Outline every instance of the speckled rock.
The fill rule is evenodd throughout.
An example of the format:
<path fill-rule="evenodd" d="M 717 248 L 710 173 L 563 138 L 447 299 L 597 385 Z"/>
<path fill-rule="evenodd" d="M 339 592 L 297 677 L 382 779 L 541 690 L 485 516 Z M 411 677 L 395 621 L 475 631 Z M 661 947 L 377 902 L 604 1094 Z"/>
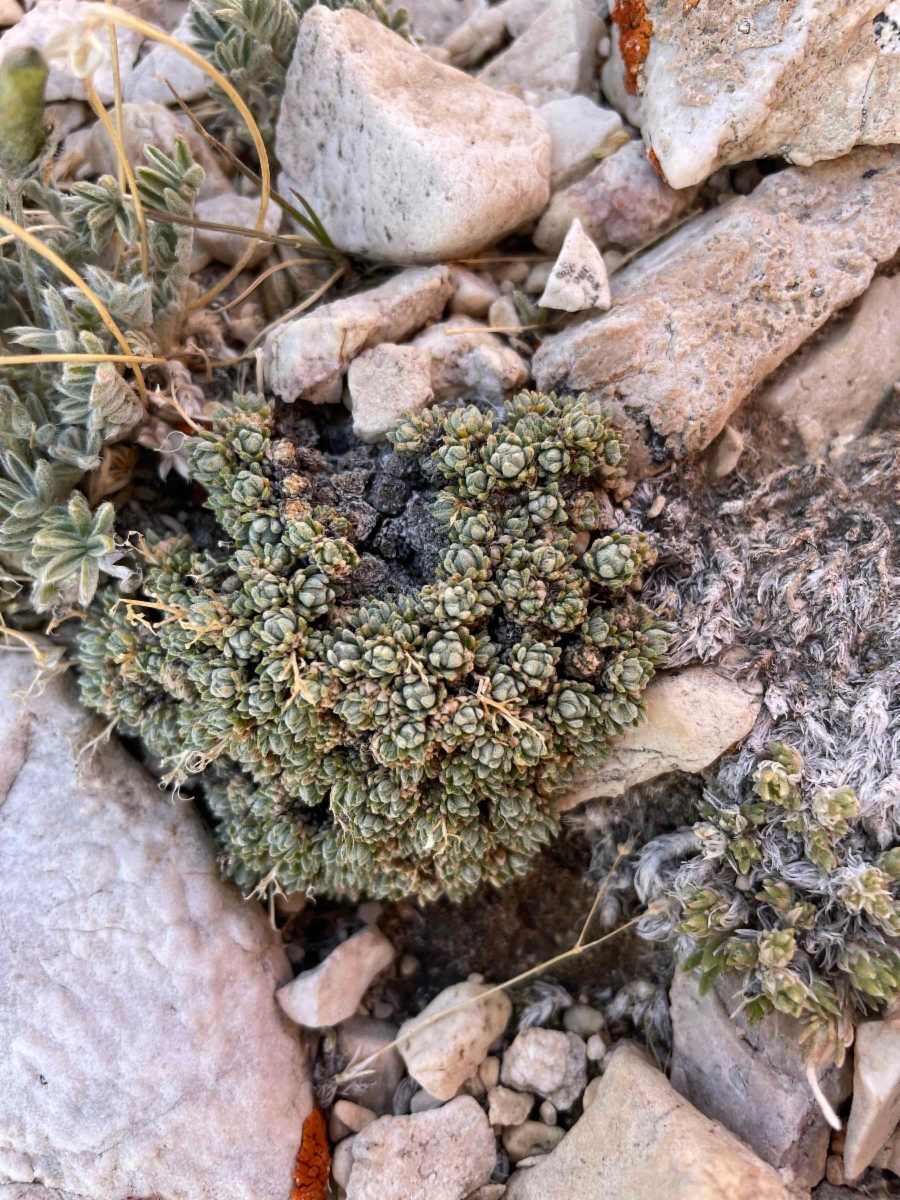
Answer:
<path fill-rule="evenodd" d="M 340 249 L 390 261 L 429 263 L 469 255 L 493 243 L 539 213 L 549 197 L 550 140 L 545 125 L 523 103 L 435 61 L 387 29 L 348 7 L 334 14 L 324 6 L 314 6 L 303 19 L 277 124 L 276 152 L 287 177 L 284 194 L 294 185 L 303 193 Z"/>
<path fill-rule="evenodd" d="M 336 1025 L 352 1016 L 373 979 L 393 962 L 395 951 L 389 939 L 376 928 L 368 926 L 338 946 L 316 967 L 299 975 L 277 991 L 276 998 L 287 1015 L 299 1024 L 309 1028 L 316 1028 Z"/>
<path fill-rule="evenodd" d="M 633 1043 L 620 1043 L 599 1083 L 594 1101 L 553 1152 L 530 1168 L 516 1172 L 509 1181 L 505 1200 L 638 1200 L 765 1200 L 789 1200 L 789 1195 L 774 1169 L 759 1159 L 722 1126 L 702 1115 L 674 1091 L 662 1073 L 650 1063 L 645 1051 Z"/>
<path fill-rule="evenodd" d="M 489 1181 L 496 1157 L 494 1136 L 487 1118 L 477 1101 L 470 1097 L 460 1097 L 435 1110 L 408 1116 L 384 1117 L 371 1124 L 353 1139 L 353 1163 L 347 1187 L 347 1200 L 458 1200 Z"/>
<path fill-rule="evenodd" d="M 343 375 L 353 358 L 365 350 L 383 343 L 402 341 L 425 324 L 439 317 L 452 293 L 448 269 L 442 265 L 430 268 L 412 268 L 401 272 L 385 283 L 347 298 L 334 301 L 279 326 L 269 334 L 264 346 L 266 381 L 275 393 L 288 403 L 300 397 L 315 403 L 336 402 L 340 399 Z"/>
<path fill-rule="evenodd" d="M 504 340 L 489 331 L 483 323 L 461 315 L 453 315 L 446 321 L 433 325 L 417 336 L 412 344 L 431 356 L 431 382 L 436 401 L 476 396 L 495 401 L 501 400 L 504 395 L 524 385 L 528 377 L 528 365 Z"/>
<path fill-rule="evenodd" d="M 878 5 L 867 0 L 799 0 L 774 6 L 767 0 L 718 0 L 713 4 L 684 3 L 680 0 L 646 0 L 645 17 L 653 28 L 642 65 L 633 53 L 613 55 L 602 74 L 605 94 L 621 101 L 629 64 L 641 101 L 636 115 L 668 181 L 678 188 L 701 182 L 720 166 L 778 154 L 799 165 L 840 157 L 857 145 L 900 142 L 900 13 L 895 4 Z M 617 48 L 621 30 L 614 25 Z"/>
<path fill-rule="evenodd" d="M 520 1032 L 502 1057 L 501 1083 L 518 1090 L 532 1092 L 551 1101 L 558 1110 L 564 1111 L 570 1108 L 581 1095 L 587 1084 L 586 1050 L 584 1041 L 576 1034 L 531 1027 Z"/>
<path fill-rule="evenodd" d="M 514 83 L 529 93 L 541 104 L 588 91 L 592 84 L 596 66 L 596 48 L 605 25 L 598 15 L 579 0 L 553 0 L 542 14 L 505 50 L 490 62 L 477 77 L 494 88 L 502 88 Z"/>
<path fill-rule="evenodd" d="M 749 197 L 740 197 L 692 221 L 612 277 L 613 305 L 608 313 L 582 322 L 546 339 L 533 358 L 532 369 L 540 390 L 585 391 L 611 410 L 628 443 L 631 470 L 643 476 L 710 444 L 740 402 L 834 312 L 866 290 L 879 263 L 891 258 L 900 246 L 900 149 L 859 149 L 841 159 L 806 169 L 793 168 L 768 176 Z"/>
<path fill-rule="evenodd" d="M 610 290 L 606 267 L 599 250 L 576 218 L 571 225 L 539 301 L 540 306 L 567 312 L 580 312 L 592 308 L 607 309 L 610 304 Z"/>
<path fill-rule="evenodd" d="M 582 179 L 556 193 L 539 222 L 533 236 L 534 243 L 540 250 L 555 251 L 559 249 L 573 220 L 579 219 L 592 239 L 602 248 L 612 245 L 633 248 L 644 244 L 659 230 L 669 225 L 689 209 L 696 196 L 695 187 L 676 191 L 663 181 L 652 166 L 640 141 L 630 141 L 604 159 Z"/>
<path fill-rule="evenodd" d="M 296 1028 L 287 1024 L 274 1001 L 275 987 L 291 974 L 287 959 L 262 910 L 217 878 L 215 848 L 189 804 L 175 804 L 114 740 L 78 768 L 73 756 L 99 729 L 80 707 L 69 677 L 52 681 L 43 696 L 23 707 L 12 692 L 27 689 L 34 670 L 26 658 L 6 654 L 0 658 L 0 900 L 4 928 L 0 954 L 0 1195 L 15 1195 L 1 1185 L 19 1185 L 29 1200 L 41 1194 L 32 1182 L 89 1200 L 152 1196 L 167 1200 L 251 1200 L 285 1194 L 311 1098 Z"/>
<path fill-rule="evenodd" d="M 389 429 L 406 411 L 421 412 L 433 402 L 430 355 L 412 345 L 399 346 L 386 343 L 362 353 L 351 363 L 347 377 L 354 434 L 366 443 L 385 441 Z"/>

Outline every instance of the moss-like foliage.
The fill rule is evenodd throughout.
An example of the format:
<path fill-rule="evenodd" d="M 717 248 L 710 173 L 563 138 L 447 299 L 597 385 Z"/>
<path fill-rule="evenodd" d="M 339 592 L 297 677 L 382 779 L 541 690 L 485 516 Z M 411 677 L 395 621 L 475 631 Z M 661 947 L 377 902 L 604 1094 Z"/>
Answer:
<path fill-rule="evenodd" d="M 739 974 L 748 1019 L 752 1022 L 777 1009 L 801 1020 L 805 1027 L 802 1037 L 809 1059 L 819 1067 L 842 1062 L 857 1022 L 873 1009 L 879 1011 L 900 997 L 900 954 L 895 947 L 900 928 L 900 847 L 881 851 L 862 826 L 857 797 L 850 787 L 814 790 L 803 788 L 801 755 L 783 743 L 771 743 L 768 755 L 745 780 L 743 802 L 734 804 L 706 791 L 691 849 L 700 851 L 684 861 L 665 889 L 675 901 L 676 931 L 689 945 L 684 968 L 700 970 L 702 993 L 709 989 L 720 972 L 728 970 Z M 645 846 L 641 856 L 645 876 L 653 870 L 654 860 L 665 853 L 666 836 Z"/>
<path fill-rule="evenodd" d="M 505 424 L 471 406 L 442 415 L 432 410 L 400 422 L 391 435 L 396 452 L 419 459 L 423 475 L 445 485 L 434 494 L 435 538 L 446 542 L 435 580 L 412 591 L 341 604 L 358 559 L 349 522 L 332 507 L 311 504 L 302 453 L 290 440 L 274 440 L 272 407 L 254 396 L 240 397 L 191 448 L 192 471 L 227 537 L 228 556 L 217 558 L 183 538 L 149 547 L 142 606 L 101 593 L 79 637 L 84 701 L 145 741 L 179 783 L 199 773 L 218 826 L 224 869 L 245 889 L 320 890 L 388 897 L 464 895 L 486 880 L 498 885 L 521 873 L 558 829 L 553 800 L 575 772 L 605 757 L 611 737 L 640 720 L 640 695 L 666 649 L 667 635 L 659 622 L 631 596 L 654 556 L 643 534 L 618 532 L 596 537 L 605 496 L 624 475 L 624 447 L 606 418 L 586 403 L 523 392 L 509 404 Z"/>

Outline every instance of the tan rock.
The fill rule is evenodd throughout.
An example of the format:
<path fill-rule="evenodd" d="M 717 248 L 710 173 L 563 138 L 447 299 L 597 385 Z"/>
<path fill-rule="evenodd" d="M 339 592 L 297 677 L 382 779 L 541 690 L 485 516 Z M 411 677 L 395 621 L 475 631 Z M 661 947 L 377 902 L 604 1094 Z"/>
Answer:
<path fill-rule="evenodd" d="M 511 1163 L 515 1164 L 536 1155 L 548 1154 L 564 1139 L 565 1132 L 562 1128 L 547 1125 L 540 1121 L 527 1120 L 519 1124 L 503 1130 L 502 1142 Z"/>
<path fill-rule="evenodd" d="M 452 292 L 447 267 L 413 268 L 401 272 L 380 286 L 321 306 L 310 313 L 277 327 L 265 341 L 265 378 L 274 392 L 289 403 L 301 397 L 315 403 L 334 402 L 340 398 L 343 375 L 353 358 L 365 350 L 382 343 L 402 341 L 422 326 L 440 316 Z"/>
<path fill-rule="evenodd" d="M 499 296 L 498 288 L 491 277 L 484 272 L 477 273 L 458 266 L 451 266 L 449 270 L 453 293 L 449 307 L 450 313 L 478 318 L 485 317 L 491 305 Z"/>
<path fill-rule="evenodd" d="M 492 990 L 486 985 L 473 981 L 465 981 L 445 989 L 417 1016 L 401 1025 L 399 1049 L 410 1075 L 432 1095 L 442 1100 L 450 1100 L 463 1082 L 477 1071 L 491 1044 L 505 1028 L 511 1013 L 511 1002 L 504 992 L 495 992 L 480 1001 L 477 997 Z M 426 1027 L 421 1027 L 432 1017 L 469 1000 L 473 1002 Z"/>
<path fill-rule="evenodd" d="M 502 1086 L 494 1086 L 488 1090 L 488 1119 L 492 1125 L 507 1126 L 519 1125 L 528 1118 L 534 1103 L 534 1096 L 529 1093 L 516 1091 Z"/>
<path fill-rule="evenodd" d="M 24 12 L 18 0 L 0 0 L 0 27 L 8 27 L 16 24 L 23 18 Z"/>
<path fill-rule="evenodd" d="M 348 1059 L 357 1065 L 377 1052 L 378 1056 L 366 1068 L 367 1074 L 361 1081 L 360 1099 L 366 1107 L 381 1115 L 391 1111 L 394 1092 L 404 1073 L 403 1061 L 396 1049 L 385 1050 L 396 1038 L 398 1028 L 388 1022 L 354 1014 L 337 1026 L 338 1050 Z"/>
<path fill-rule="evenodd" d="M 629 248 L 641 246 L 657 231 L 669 225 L 689 209 L 696 196 L 696 188 L 675 191 L 661 179 L 650 162 L 640 141 L 629 141 L 600 162 L 588 175 L 553 196 L 533 235 L 534 244 L 541 250 L 554 251 L 559 249 L 573 220 L 579 219 L 592 240 L 602 248 L 613 244 Z"/>
<path fill-rule="evenodd" d="M 736 468 L 745 447 L 745 440 L 742 433 L 729 424 L 727 424 L 712 445 L 707 455 L 707 474 L 711 480 L 719 480 L 726 477 Z"/>
<path fill-rule="evenodd" d="M 340 249 L 390 261 L 427 263 L 472 255 L 538 215 L 549 197 L 550 140 L 545 125 L 521 102 L 435 61 L 382 26 L 350 8 L 334 13 L 321 4 L 309 10 L 302 22 L 277 125 L 276 150 L 288 180 L 303 193 Z"/>
<path fill-rule="evenodd" d="M 251 230 L 256 226 L 260 206 L 258 197 L 240 196 L 229 192 L 197 203 L 195 207 L 195 217 L 208 223 L 232 225 Z M 195 233 L 195 242 L 198 248 L 220 262 L 234 265 L 246 251 L 251 239 L 238 234 L 198 228 Z M 282 219 L 282 209 L 271 200 L 265 213 L 264 232 L 277 235 Z M 248 266 L 256 266 L 269 255 L 274 247 L 270 241 L 259 241 Z"/>
<path fill-rule="evenodd" d="M 649 1062 L 646 1052 L 632 1043 L 621 1043 L 611 1057 L 592 1104 L 551 1154 L 531 1168 L 514 1173 L 507 1186 L 506 1200 L 644 1200 L 782 1200 L 790 1197 L 773 1168 L 764 1163 L 723 1127 L 701 1115 L 671 1087 L 664 1075 Z"/>
<path fill-rule="evenodd" d="M 369 927 L 349 938 L 335 949 L 316 967 L 299 975 L 292 981 L 277 990 L 276 997 L 286 1015 L 299 1024 L 309 1028 L 333 1026 L 353 1015 L 365 992 L 377 974 L 390 965 L 396 955 L 391 942 L 376 928 Z"/>
<path fill-rule="evenodd" d="M 351 363 L 347 378 L 353 422 L 353 431 L 360 440 L 369 443 L 385 441 L 388 430 L 406 411 L 421 412 L 433 402 L 434 396 L 431 385 L 431 362 L 429 354 L 411 345 L 398 346 L 387 342 L 362 353 Z"/>
<path fill-rule="evenodd" d="M 531 367 L 540 390 L 585 391 L 610 410 L 626 436 L 631 469 L 643 476 L 710 444 L 741 400 L 837 310 L 865 291 L 879 263 L 891 258 L 900 245 L 900 150 L 859 149 L 842 159 L 802 170 L 795 167 L 767 177 L 749 197 L 740 197 L 690 223 L 613 276 L 613 306 L 607 314 L 578 323 L 544 341 Z"/>
<path fill-rule="evenodd" d="M 431 382 L 436 400 L 461 398 L 465 396 L 479 395 L 486 399 L 499 400 L 507 393 L 524 385 L 528 377 L 528 367 L 521 357 L 495 334 L 489 332 L 484 324 L 463 316 L 453 316 L 449 320 L 432 326 L 414 339 L 413 345 L 431 355 Z"/>
<path fill-rule="evenodd" d="M 355 1133 L 360 1132 L 378 1118 L 377 1114 L 368 1108 L 345 1099 L 338 1099 L 335 1103 L 331 1114 L 351 1131 Z"/>
<path fill-rule="evenodd" d="M 832 439 L 859 436 L 900 377 L 900 276 L 876 277 L 860 300 L 836 316 L 821 331 L 820 340 L 803 347 L 764 383 L 754 399 L 761 411 L 784 419 L 796 429 L 810 458 L 823 454 Z"/>
<path fill-rule="evenodd" d="M 900 1116 L 900 1028 L 885 1021 L 862 1022 L 857 1028 L 854 1051 L 853 1100 L 847 1126 L 844 1150 L 844 1170 L 848 1179 L 854 1180 L 866 1169 L 896 1127 Z"/>
<path fill-rule="evenodd" d="M 598 15 L 579 0 L 553 0 L 546 9 L 512 45 L 491 61 L 480 73 L 478 79 L 492 87 L 503 88 L 513 84 L 536 95 L 540 104 L 569 97 L 576 93 L 586 93 L 591 87 L 596 67 L 596 47 L 605 25 Z"/>
<path fill-rule="evenodd" d="M 582 228 L 581 222 L 576 219 L 571 225 L 539 301 L 542 307 L 571 312 L 579 312 L 594 308 L 607 309 L 611 301 L 606 266 L 598 248 Z"/>

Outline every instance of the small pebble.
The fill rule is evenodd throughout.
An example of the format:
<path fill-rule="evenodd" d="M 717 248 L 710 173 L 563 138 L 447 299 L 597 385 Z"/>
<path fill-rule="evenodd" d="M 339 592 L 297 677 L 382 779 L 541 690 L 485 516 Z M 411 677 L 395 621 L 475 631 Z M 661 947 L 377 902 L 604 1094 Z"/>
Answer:
<path fill-rule="evenodd" d="M 377 1114 L 365 1106 L 343 1099 L 338 1099 L 333 1106 L 332 1115 L 346 1126 L 348 1130 L 357 1133 L 377 1119 Z"/>
<path fill-rule="evenodd" d="M 504 1129 L 502 1136 L 502 1141 L 511 1162 L 517 1163 L 536 1154 L 547 1154 L 565 1137 L 565 1131 L 558 1127 L 552 1127 L 537 1121 L 527 1120 L 516 1126 Z"/>
<path fill-rule="evenodd" d="M 342 1188 L 346 1188 L 349 1181 L 350 1174 L 353 1164 L 352 1145 L 355 1137 L 347 1137 L 336 1145 L 332 1153 L 332 1166 L 331 1171 L 334 1182 Z"/>
<path fill-rule="evenodd" d="M 666 497 L 660 493 L 654 500 L 647 511 L 648 518 L 656 518 L 663 512 L 666 502 Z"/>
<path fill-rule="evenodd" d="M 598 1063 L 603 1061 L 607 1053 L 607 1046 L 601 1034 L 597 1033 L 590 1036 L 587 1041 L 586 1050 L 588 1060 L 594 1062 Z"/>
<path fill-rule="evenodd" d="M 844 1171 L 843 1158 L 835 1155 L 829 1155 L 826 1160 L 826 1170 L 825 1177 L 827 1182 L 837 1187 L 843 1187 L 847 1182 Z"/>
<path fill-rule="evenodd" d="M 383 911 L 383 905 L 374 901 L 366 901 L 359 905 L 357 911 L 357 916 L 367 925 L 376 925 Z"/>
<path fill-rule="evenodd" d="M 582 1097 L 582 1107 L 584 1112 L 591 1107 L 595 1099 L 598 1088 L 602 1078 L 600 1075 L 590 1081 Z"/>
<path fill-rule="evenodd" d="M 295 943 L 289 943 L 285 948 L 288 959 L 293 966 L 299 966 L 304 961 L 305 955 L 305 948 Z"/>
<path fill-rule="evenodd" d="M 286 915 L 292 915 L 301 912 L 305 909 L 307 902 L 307 897 L 305 892 L 300 891 L 288 895 L 276 894 L 274 900 L 274 906 L 277 912 Z"/>
<path fill-rule="evenodd" d="M 487 1090 L 478 1072 L 463 1081 L 458 1090 L 457 1095 L 470 1095 L 474 1097 L 479 1098 L 484 1095 Z"/>
<path fill-rule="evenodd" d="M 486 1089 L 494 1088 L 499 1083 L 500 1065 L 500 1059 L 494 1056 L 488 1056 L 483 1061 L 479 1068 L 478 1073 Z"/>
<path fill-rule="evenodd" d="M 394 1005 L 386 1001 L 380 1000 L 373 1005 L 372 1012 L 373 1017 L 379 1020 L 388 1020 L 393 1016 L 395 1009 Z"/>
<path fill-rule="evenodd" d="M 405 954 L 401 959 L 399 965 L 399 972 L 402 978 L 410 978 L 415 975 L 420 971 L 420 962 L 413 954 Z"/>
<path fill-rule="evenodd" d="M 603 1014 L 596 1009 L 584 1004 L 576 1004 L 569 1007 L 564 1013 L 562 1019 L 562 1025 L 565 1030 L 586 1038 L 599 1033 L 605 1028 L 605 1020 Z"/>
<path fill-rule="evenodd" d="M 433 1110 L 442 1107 L 444 1102 L 423 1089 L 421 1089 L 413 1095 L 410 1105 L 410 1113 L 414 1114 Z"/>
<path fill-rule="evenodd" d="M 555 1126 L 557 1123 L 557 1110 L 550 1101 L 546 1100 L 541 1103 L 539 1110 L 539 1116 L 541 1121 L 548 1126 Z"/>
<path fill-rule="evenodd" d="M 472 972 L 467 977 L 467 981 L 473 983 L 480 984 L 484 984 L 484 975 L 477 972 Z"/>

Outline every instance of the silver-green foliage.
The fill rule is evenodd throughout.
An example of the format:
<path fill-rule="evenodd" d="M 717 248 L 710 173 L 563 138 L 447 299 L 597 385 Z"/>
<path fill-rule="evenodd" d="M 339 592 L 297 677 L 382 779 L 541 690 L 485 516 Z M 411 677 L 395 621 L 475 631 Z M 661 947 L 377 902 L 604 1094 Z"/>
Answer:
<path fill-rule="evenodd" d="M 217 822 L 224 869 L 245 889 L 319 890 L 380 896 L 467 894 L 485 880 L 498 885 L 521 873 L 559 828 L 553 800 L 577 773 L 606 756 L 611 738 L 641 719 L 641 693 L 667 648 L 664 628 L 632 595 L 654 556 L 643 534 L 601 536 L 580 560 L 575 552 L 601 524 L 598 497 L 624 474 L 624 448 L 607 419 L 585 402 L 523 393 L 509 403 L 505 423 L 472 407 L 440 415 L 431 410 L 400 422 L 391 435 L 395 447 L 444 477 L 432 510 L 449 543 L 434 581 L 408 594 L 341 604 L 342 585 L 358 562 L 347 521 L 329 506 L 311 507 L 292 443 L 272 438 L 273 408 L 257 397 L 238 397 L 206 436 L 193 440 L 191 468 L 228 538 L 229 557 L 217 560 L 182 538 L 149 547 L 142 608 L 131 612 L 110 593 L 100 593 L 80 636 L 82 698 L 129 733 L 140 735 L 178 783 L 199 775 Z"/>

